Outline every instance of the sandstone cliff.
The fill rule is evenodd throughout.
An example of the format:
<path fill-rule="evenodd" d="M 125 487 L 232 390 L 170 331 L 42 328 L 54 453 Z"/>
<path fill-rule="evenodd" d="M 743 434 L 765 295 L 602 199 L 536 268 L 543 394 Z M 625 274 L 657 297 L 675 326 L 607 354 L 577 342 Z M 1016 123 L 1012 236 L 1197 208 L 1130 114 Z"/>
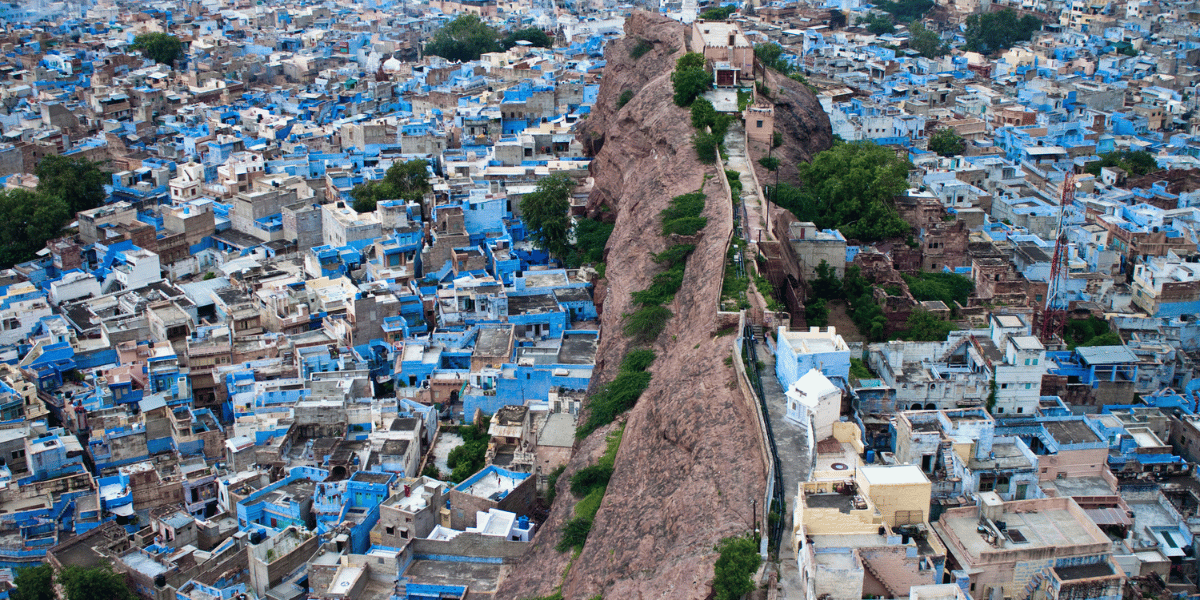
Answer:
<path fill-rule="evenodd" d="M 724 362 L 731 354 L 733 336 L 714 337 L 726 245 L 733 227 L 731 204 L 715 167 L 699 164 L 690 143 L 692 132 L 688 112 L 673 105 L 670 75 L 676 59 L 686 50 L 684 26 L 649 13 L 637 13 L 626 22 L 626 38 L 612 44 L 594 113 L 580 126 L 580 136 L 595 152 L 591 170 L 596 182 L 589 203 L 590 210 L 616 220 L 607 251 L 607 280 L 598 285 L 597 296 L 603 296 L 602 335 L 594 384 L 611 380 L 631 342 L 621 335 L 622 314 L 630 311 L 630 293 L 647 287 L 658 268 L 650 256 L 667 248 L 669 241 L 660 236 L 658 216 L 672 197 L 705 188 L 708 225 L 697 237 L 695 251 L 687 263 L 683 285 L 670 307 L 674 316 L 654 346 L 658 358 L 650 368 L 654 380 L 631 411 L 615 464 L 615 471 L 585 547 L 563 578 L 571 554 L 555 551 L 563 524 L 572 516 L 575 502 L 567 485 L 571 473 L 594 462 L 604 449 L 604 438 L 613 426 L 603 428 L 578 444 L 576 453 L 558 484 L 558 498 L 525 557 L 500 588 L 497 598 L 520 599 L 551 594 L 561 582 L 563 598 L 702 599 L 709 596 L 717 540 L 750 530 L 754 502 L 764 496 L 766 471 L 753 409 L 736 386 L 733 369 Z M 630 52 L 642 39 L 654 48 L 636 60 Z M 623 91 L 634 91 L 632 99 L 621 109 L 616 108 Z"/>

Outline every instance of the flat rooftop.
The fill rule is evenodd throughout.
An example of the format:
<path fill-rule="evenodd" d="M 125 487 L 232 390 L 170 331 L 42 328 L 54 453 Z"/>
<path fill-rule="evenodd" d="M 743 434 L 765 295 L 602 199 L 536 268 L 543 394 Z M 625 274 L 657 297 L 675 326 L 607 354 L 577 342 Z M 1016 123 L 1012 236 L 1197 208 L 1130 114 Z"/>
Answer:
<path fill-rule="evenodd" d="M 1114 574 L 1111 565 L 1107 562 L 1063 567 L 1054 567 L 1054 571 L 1058 578 L 1064 581 L 1068 581 L 1110 576 Z"/>
<path fill-rule="evenodd" d="M 1026 551 L 1042 548 L 1064 548 L 1081 545 L 1110 543 L 1106 535 L 1080 511 L 1079 516 L 1069 510 L 1070 500 L 1040 499 L 1005 503 L 1003 514 L 996 520 L 1005 522 L 1009 535 L 1014 541 L 1005 540 L 1003 548 L 991 546 L 976 529 L 979 523 L 978 510 L 973 507 L 967 510 L 957 509 L 943 515 L 940 525 L 943 530 L 959 540 L 972 559 L 978 559 L 982 554 L 1015 551 Z"/>
<path fill-rule="evenodd" d="M 1096 443 L 1102 441 L 1097 434 L 1081 420 L 1068 420 L 1064 421 L 1049 421 L 1042 424 L 1058 444 L 1068 445 L 1092 443 Z"/>

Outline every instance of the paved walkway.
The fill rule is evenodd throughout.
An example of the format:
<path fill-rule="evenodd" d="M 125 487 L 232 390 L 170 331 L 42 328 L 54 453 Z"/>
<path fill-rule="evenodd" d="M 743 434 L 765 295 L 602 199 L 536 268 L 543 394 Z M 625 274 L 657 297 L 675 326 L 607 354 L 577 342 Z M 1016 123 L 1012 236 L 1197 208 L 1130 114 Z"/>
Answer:
<path fill-rule="evenodd" d="M 791 550 L 792 515 L 798 484 L 808 478 L 810 466 L 808 452 L 807 433 L 797 425 L 784 419 L 786 412 L 786 400 L 782 386 L 775 376 L 775 360 L 766 344 L 759 340 L 757 349 L 760 359 L 765 364 L 762 383 L 766 397 L 770 419 L 782 468 L 784 494 L 787 504 L 784 516 L 784 535 L 779 552 L 780 564 L 780 584 L 783 592 L 780 598 L 803 599 L 806 591 L 800 585 L 796 554 Z"/>
<path fill-rule="evenodd" d="M 746 212 L 746 222 L 743 228 L 747 242 L 756 243 L 761 239 L 770 239 L 770 232 L 765 226 L 764 208 L 759 190 L 755 189 L 753 175 L 748 171 L 752 168 L 747 158 L 744 127 L 739 120 L 730 125 L 725 138 L 725 147 L 728 157 L 726 169 L 739 171 L 739 180 L 743 185 L 742 198 Z"/>

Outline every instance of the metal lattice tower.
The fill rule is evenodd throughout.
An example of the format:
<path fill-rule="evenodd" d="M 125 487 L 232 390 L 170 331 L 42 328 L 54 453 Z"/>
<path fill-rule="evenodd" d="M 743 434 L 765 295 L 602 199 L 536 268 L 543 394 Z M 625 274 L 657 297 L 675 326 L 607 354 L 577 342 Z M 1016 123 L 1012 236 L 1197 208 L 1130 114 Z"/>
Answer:
<path fill-rule="evenodd" d="M 1067 310 L 1067 304 L 1065 279 L 1067 272 L 1065 268 L 1068 252 L 1064 221 L 1067 207 L 1073 203 L 1076 185 L 1074 175 L 1068 171 L 1063 181 L 1060 202 L 1060 208 L 1057 222 L 1055 244 L 1044 307 L 1042 313 L 1040 337 L 1045 342 L 1053 341 L 1055 337 L 1060 337 L 1065 326 Z"/>

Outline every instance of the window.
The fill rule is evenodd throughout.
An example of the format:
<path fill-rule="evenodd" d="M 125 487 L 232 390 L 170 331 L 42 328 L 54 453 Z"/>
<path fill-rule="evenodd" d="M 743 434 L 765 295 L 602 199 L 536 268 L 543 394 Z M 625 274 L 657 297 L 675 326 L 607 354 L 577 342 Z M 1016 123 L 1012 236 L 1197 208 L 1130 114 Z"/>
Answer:
<path fill-rule="evenodd" d="M 1039 364 L 1039 359 L 1037 358 L 1033 358 L 1032 361 L 1032 365 L 1036 365 L 1035 366 Z"/>
<path fill-rule="evenodd" d="M 1017 409 L 1017 413 L 1023 413 L 1023 407 L 1018 407 Z"/>
<path fill-rule="evenodd" d="M 393 526 L 388 526 L 384 528 L 387 535 L 394 535 L 395 531 Z"/>
<path fill-rule="evenodd" d="M 757 125 L 756 123 L 757 128 L 762 128 L 763 126 L 763 120 L 757 120 Z"/>
<path fill-rule="evenodd" d="M 996 410 L 997 414 L 1003 414 L 1004 410 L 1004 408 L 1002 407 L 997 407 Z"/>
<path fill-rule="evenodd" d="M 400 537 L 403 539 L 408 539 L 409 535 L 409 533 L 407 529 L 402 529 L 400 532 Z"/>
<path fill-rule="evenodd" d="M 1024 361 L 1024 365 L 1029 366 L 1030 364 L 1030 359 L 1026 358 Z"/>
<path fill-rule="evenodd" d="M 1027 390 L 1032 388 L 1032 383 L 1026 383 L 1025 385 L 1025 389 L 1027 389 Z"/>
<path fill-rule="evenodd" d="M 1001 389 L 1006 389 L 1008 388 L 1008 384 L 1007 383 L 1003 383 L 1002 385 L 1001 383 Z"/>

